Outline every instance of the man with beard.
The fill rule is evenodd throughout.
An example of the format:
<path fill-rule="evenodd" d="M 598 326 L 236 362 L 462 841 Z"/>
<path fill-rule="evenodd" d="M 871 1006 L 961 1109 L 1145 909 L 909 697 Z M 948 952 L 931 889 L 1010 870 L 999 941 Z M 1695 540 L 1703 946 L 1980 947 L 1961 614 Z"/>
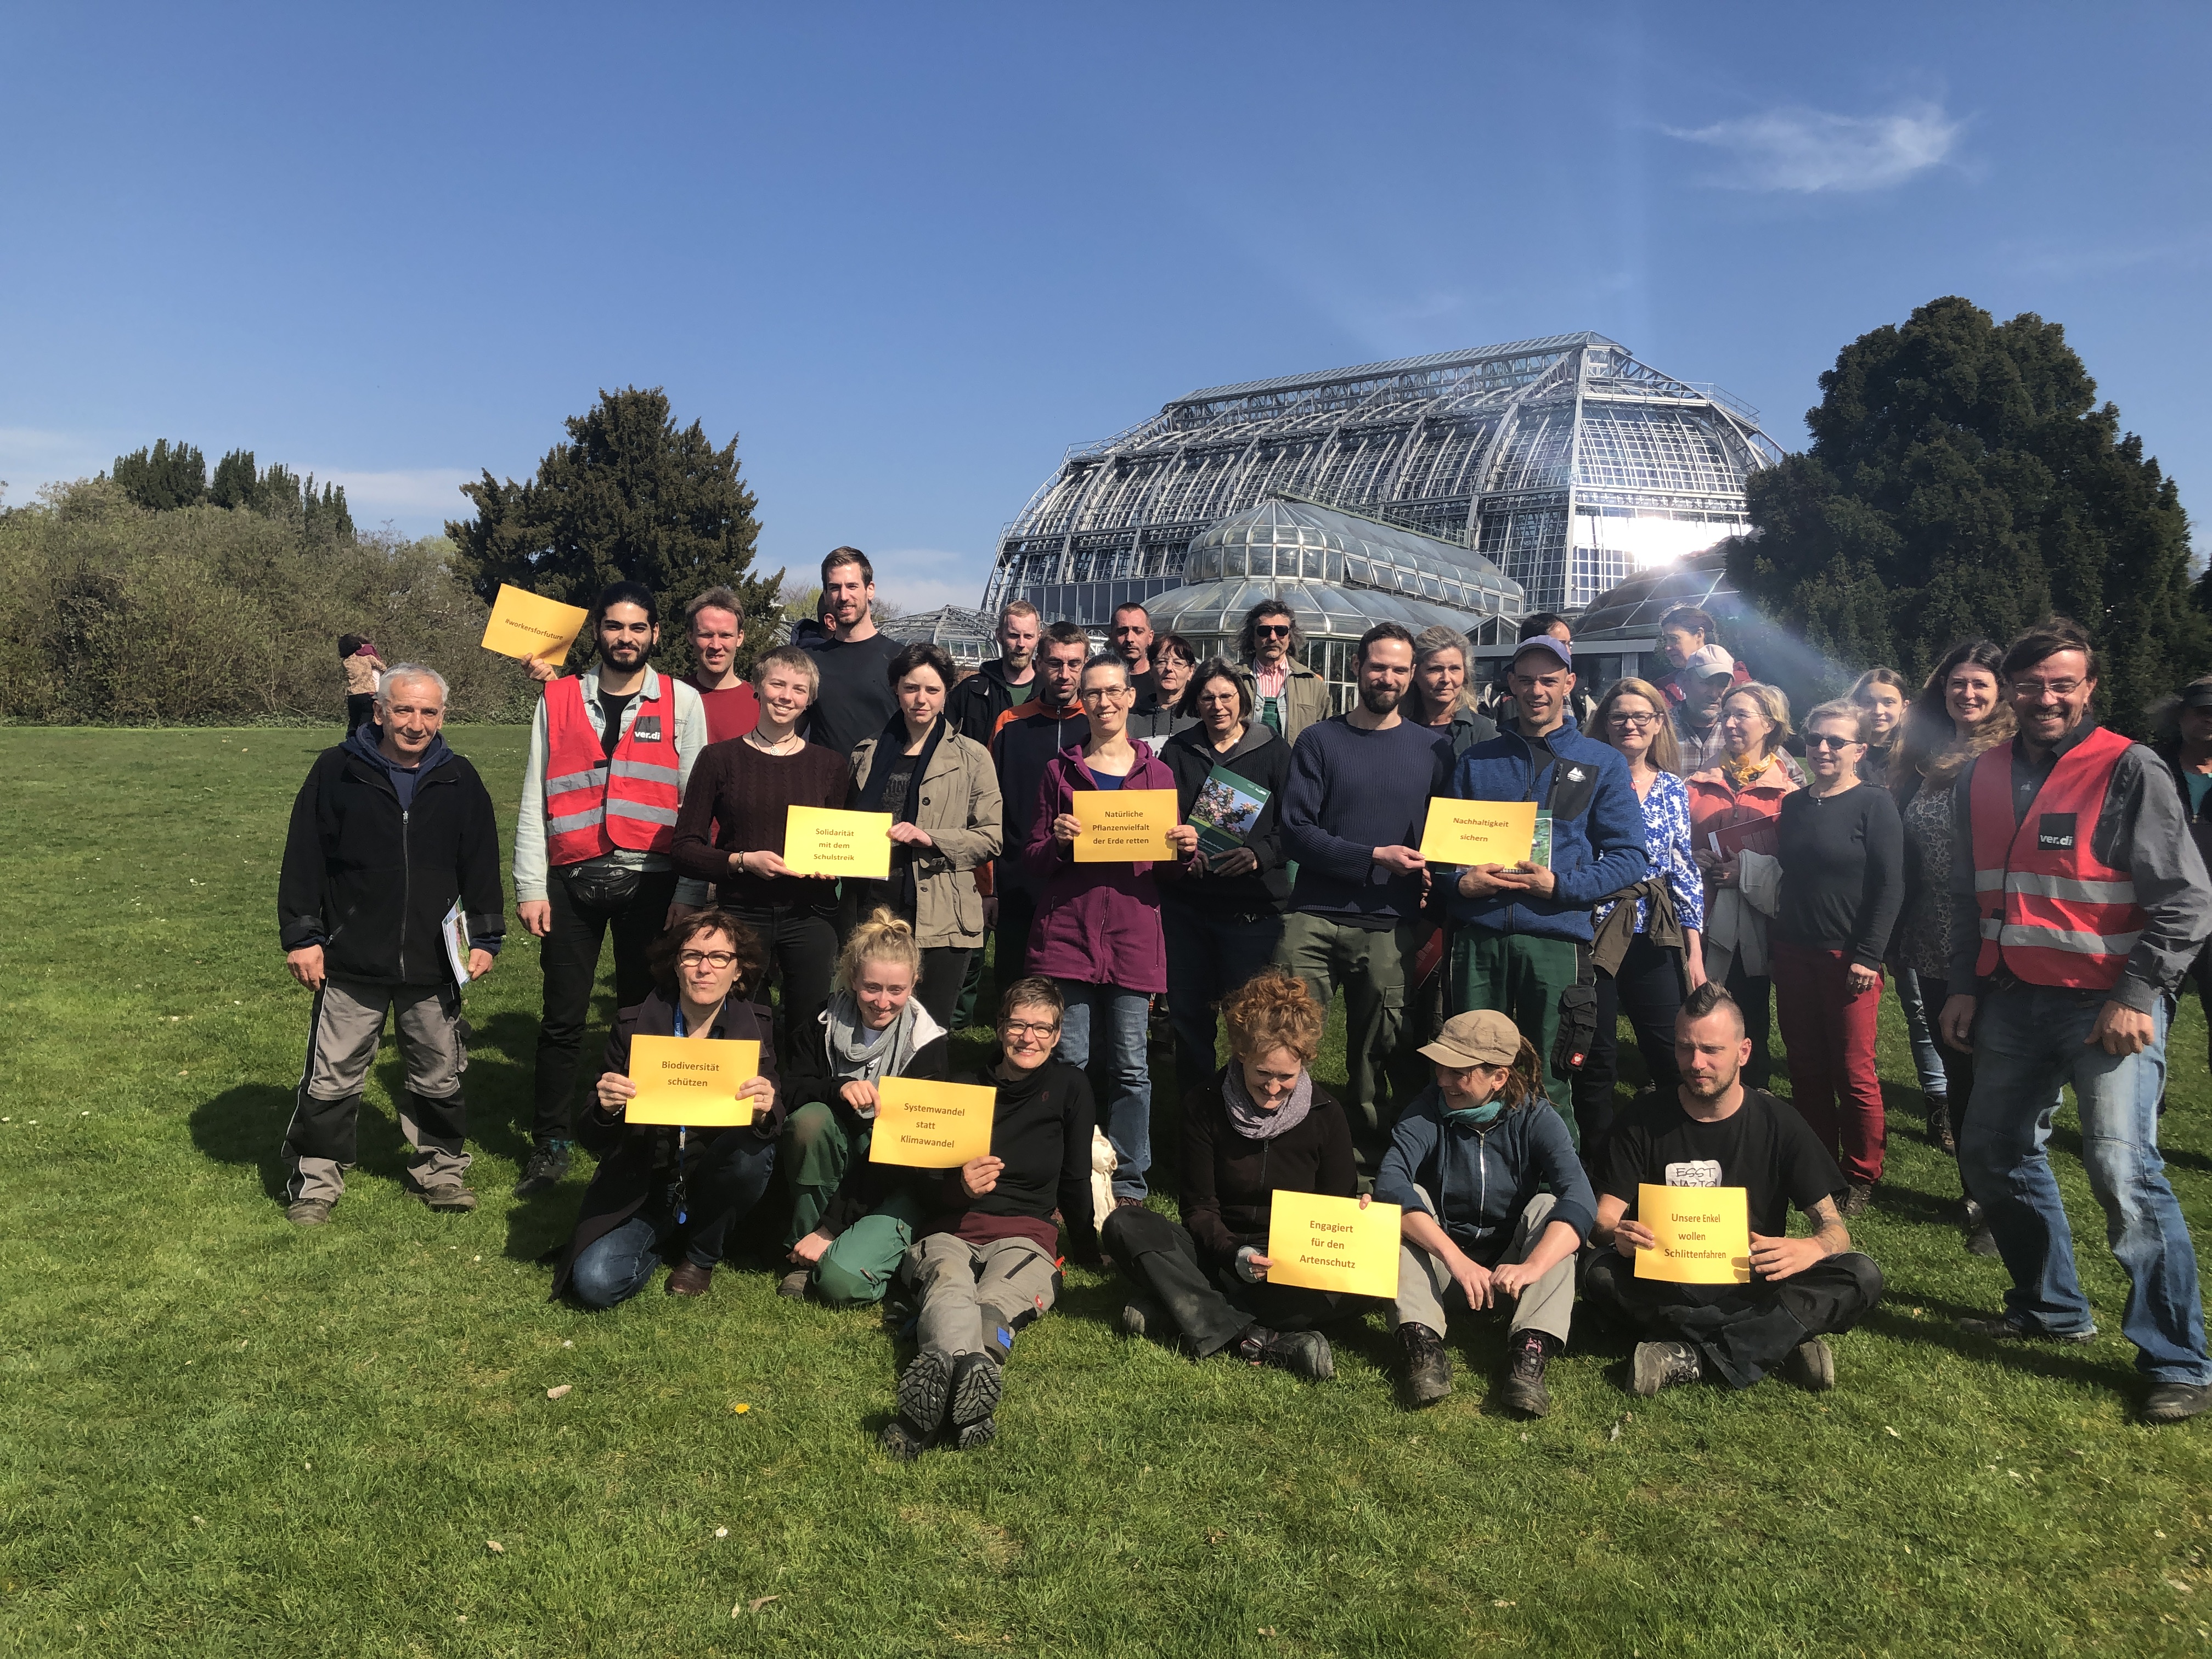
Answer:
<path fill-rule="evenodd" d="M 1237 659 L 1252 698 L 1255 721 L 1292 744 L 1307 726 L 1328 716 L 1330 696 L 1328 682 L 1299 659 L 1304 643 L 1302 629 L 1287 605 L 1272 598 L 1257 602 L 1246 613 L 1237 640 Z"/>
<path fill-rule="evenodd" d="M 1133 711 L 1147 711 L 1158 704 L 1159 689 L 1151 655 L 1155 637 L 1146 607 L 1135 602 L 1127 602 L 1115 607 L 1110 618 L 1109 632 L 1111 648 L 1128 664 L 1130 684 L 1137 697 Z"/>
<path fill-rule="evenodd" d="M 678 878 L 669 855 L 683 788 L 708 738 L 708 723 L 698 691 L 657 672 L 647 661 L 659 638 L 657 599 L 642 584 L 620 580 L 604 590 L 592 611 L 592 628 L 599 664 L 581 674 L 549 680 L 534 717 L 517 823 L 514 869 L 519 918 L 540 945 L 544 998 L 535 1059 L 533 1150 L 514 1192 L 524 1198 L 553 1188 L 568 1170 L 576 1069 L 602 943 L 613 932 L 617 1008 L 637 1006 L 653 988 L 646 950 L 678 916 L 709 902 L 706 883 Z"/>
<path fill-rule="evenodd" d="M 1550 633 L 1539 633 L 1522 641 L 1508 673 L 1514 720 L 1499 736 L 1470 749 L 1458 760 L 1451 793 L 1462 799 L 1536 804 L 1549 824 L 1549 847 L 1541 855 L 1509 866 L 1483 864 L 1456 872 L 1449 879 L 1454 932 L 1449 1005 L 1453 1012 L 1492 1009 L 1512 1018 L 1544 1062 L 1547 1095 L 1572 1128 L 1571 1074 L 1553 1063 L 1564 993 L 1595 982 L 1589 968 L 1594 904 L 1646 878 L 1649 872 L 1644 810 L 1620 751 L 1582 732 L 1567 708 L 1576 684 L 1571 647 Z"/>
<path fill-rule="evenodd" d="M 447 748 L 441 734 L 447 691 L 441 676 L 416 664 L 388 670 L 370 720 L 319 757 L 295 803 L 277 893 L 281 936 L 292 975 L 315 994 L 308 1056 L 285 1138 L 287 1218 L 303 1226 L 325 1223 L 344 1188 L 343 1170 L 354 1162 L 359 1106 L 388 1013 L 394 1012 L 408 1089 L 397 1112 L 403 1136 L 416 1149 L 407 1171 L 410 1187 L 434 1212 L 465 1212 L 477 1208 L 477 1194 L 468 1187 L 461 1074 L 465 1066 L 459 983 L 450 963 L 443 921 L 458 901 L 470 941 L 462 965 L 471 980 L 489 970 L 504 935 L 493 803 L 472 765 Z"/>
<path fill-rule="evenodd" d="M 1710 1377 L 1742 1389 L 1777 1369 L 1808 1390 L 1834 1387 L 1834 1358 L 1823 1336 L 1848 1330 L 1880 1301 L 1883 1277 L 1872 1260 L 1854 1249 L 1834 1196 L 1844 1188 L 1841 1172 L 1799 1113 L 1765 1091 L 1744 1088 L 1738 1073 L 1752 1051 L 1740 1007 L 1722 987 L 1707 981 L 1687 998 L 1676 1021 L 1675 1054 L 1682 1081 L 1675 1091 L 1647 1091 L 1614 1125 L 1595 1183 L 1599 1199 L 1583 1282 L 1584 1299 L 1638 1330 L 1631 1384 L 1638 1396 Z M 1650 1226 L 1633 1215 L 1640 1185 L 1743 1188 L 1749 1225 L 1751 1274 L 1747 1284 L 1691 1285 L 1635 1276 L 1635 1253 L 1657 1244 Z M 1787 1209 L 1794 1204 L 1814 1226 L 1813 1237 L 1787 1237 Z"/>
<path fill-rule="evenodd" d="M 1002 608 L 995 630 L 1002 655 L 988 662 L 954 687 L 946 702 L 945 715 L 948 724 L 963 736 L 988 746 L 1003 714 L 1026 703 L 1036 696 L 1041 681 L 1036 664 L 1042 623 L 1036 606 L 1025 600 L 1011 600 Z"/>
<path fill-rule="evenodd" d="M 1347 1018 L 1346 1051 L 1352 1133 L 1363 1167 L 1372 1171 L 1385 1148 L 1394 1116 L 1381 1098 L 1387 1066 L 1403 1024 L 1406 966 L 1426 883 L 1425 860 L 1418 849 L 1431 797 L 1445 790 L 1452 762 L 1449 738 L 1403 720 L 1398 707 L 1413 679 L 1413 643 L 1408 629 L 1386 622 L 1366 631 L 1357 647 L 1359 702 L 1347 713 L 1309 725 L 1297 737 L 1279 807 L 1283 848 L 1298 870 L 1275 963 L 1302 980 L 1324 1009 L 1339 985 L 1345 989 Z"/>
<path fill-rule="evenodd" d="M 696 665 L 687 682 L 700 694 L 708 724 L 708 742 L 718 743 L 744 736 L 757 726 L 759 715 L 759 700 L 750 683 L 735 671 L 735 657 L 745 641 L 738 598 L 727 586 L 716 586 L 702 592 L 685 607 Z"/>
<path fill-rule="evenodd" d="M 820 687 L 806 716 L 804 737 L 848 759 L 860 742 L 879 734 L 897 708 L 889 678 L 890 664 L 902 648 L 901 642 L 878 632 L 872 611 L 875 592 L 871 562 L 859 549 L 840 546 L 824 557 L 822 564 L 823 611 L 833 630 L 827 638 L 803 644 L 817 661 Z"/>
<path fill-rule="evenodd" d="M 1002 712 L 990 744 L 1000 781 L 1006 848 L 1025 847 L 1037 812 L 1040 788 L 1047 766 L 1063 747 L 1080 747 L 1091 730 L 1077 695 L 1083 666 L 1090 653 L 1089 636 L 1079 624 L 1060 620 L 1044 633 L 1036 698 Z M 1034 924 L 1038 886 L 1017 856 L 1006 856 L 994 866 L 997 906 L 995 969 L 998 984 L 1006 986 L 1024 976 L 1030 933 Z"/>

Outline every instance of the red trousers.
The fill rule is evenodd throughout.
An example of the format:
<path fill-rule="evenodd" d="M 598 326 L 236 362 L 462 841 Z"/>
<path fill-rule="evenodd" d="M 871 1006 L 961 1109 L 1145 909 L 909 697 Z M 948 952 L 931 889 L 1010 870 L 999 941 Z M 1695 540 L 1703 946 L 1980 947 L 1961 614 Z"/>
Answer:
<path fill-rule="evenodd" d="M 1771 947 L 1771 972 L 1781 1038 L 1786 1047 L 1794 1104 L 1850 1180 L 1870 1184 L 1881 1179 L 1887 1127 L 1875 1053 L 1882 981 L 1854 996 L 1848 988 L 1846 957 L 1841 951 L 1808 949 L 1776 939 Z"/>

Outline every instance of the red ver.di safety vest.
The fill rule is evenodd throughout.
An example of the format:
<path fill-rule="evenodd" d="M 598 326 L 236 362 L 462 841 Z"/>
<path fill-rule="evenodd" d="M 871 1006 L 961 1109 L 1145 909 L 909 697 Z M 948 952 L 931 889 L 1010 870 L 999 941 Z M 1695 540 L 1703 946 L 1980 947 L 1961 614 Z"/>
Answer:
<path fill-rule="evenodd" d="M 680 799 L 680 773 L 675 732 L 675 702 L 667 678 L 655 673 L 633 704 L 631 721 L 608 760 L 586 709 L 580 676 L 565 676 L 546 684 L 547 746 L 544 790 L 548 863 L 557 866 L 582 862 L 619 848 L 665 854 L 672 844 Z"/>
<path fill-rule="evenodd" d="M 1975 972 L 1988 977 L 2002 965 L 2022 981 L 2037 985 L 2105 991 L 2116 985 L 2146 922 L 2130 872 L 2102 864 L 2091 853 L 2091 840 L 2119 758 L 2131 740 L 2100 727 L 2060 758 L 2015 827 L 2012 796 L 2010 744 L 1990 749 L 1976 762 L 1970 793 L 1976 896 L 1981 941 Z"/>

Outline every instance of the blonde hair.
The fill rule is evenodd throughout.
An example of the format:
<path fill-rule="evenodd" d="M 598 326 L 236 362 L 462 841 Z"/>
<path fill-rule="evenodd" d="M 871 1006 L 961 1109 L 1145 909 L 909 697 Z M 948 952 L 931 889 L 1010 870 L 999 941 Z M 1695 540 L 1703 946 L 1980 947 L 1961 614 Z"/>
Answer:
<path fill-rule="evenodd" d="M 1258 1060 L 1279 1048 L 1289 1048 L 1304 1064 L 1310 1065 L 1317 1056 L 1327 1018 L 1326 1011 L 1314 998 L 1303 981 L 1279 969 L 1267 969 L 1231 993 L 1220 1004 L 1233 1052 L 1242 1060 Z"/>
<path fill-rule="evenodd" d="M 1770 684 L 1753 681 L 1735 687 L 1724 696 L 1722 706 L 1723 714 L 1728 702 L 1738 697 L 1750 697 L 1771 726 L 1762 757 L 1768 758 L 1779 750 L 1793 733 L 1788 696 L 1782 690 Z"/>
<path fill-rule="evenodd" d="M 1613 702 L 1623 695 L 1634 695 L 1647 700 L 1657 719 L 1646 757 L 1656 770 L 1680 775 L 1681 768 L 1680 750 L 1665 696 L 1653 685 L 1640 678 L 1625 677 L 1609 686 L 1594 710 L 1589 735 L 1602 742 L 1611 742 L 1605 733 Z"/>
<path fill-rule="evenodd" d="M 1854 733 L 1853 740 L 1862 743 L 1868 742 L 1871 710 L 1864 704 L 1849 697 L 1826 702 L 1816 706 L 1806 714 L 1804 729 L 1809 734 L 1815 724 L 1826 719 L 1845 722 Z"/>
<path fill-rule="evenodd" d="M 913 926 L 880 905 L 854 929 L 841 954 L 835 978 L 836 988 L 848 990 L 864 964 L 870 962 L 902 963 L 908 967 L 918 984 L 921 969 L 921 956 Z"/>

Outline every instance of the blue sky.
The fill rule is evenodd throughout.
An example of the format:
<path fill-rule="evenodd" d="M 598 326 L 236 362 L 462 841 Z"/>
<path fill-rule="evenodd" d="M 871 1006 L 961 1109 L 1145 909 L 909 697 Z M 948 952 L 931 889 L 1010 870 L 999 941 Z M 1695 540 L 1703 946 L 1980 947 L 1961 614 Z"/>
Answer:
<path fill-rule="evenodd" d="M 2203 296 L 2211 251 L 2205 83 L 2212 15 L 2204 7 L 1625 5 L 617 8 L 102 8 L 13 4 L 0 19 L 0 472 L 13 502 L 161 435 L 257 453 L 346 483 L 359 520 L 428 533 L 465 507 L 453 485 L 480 470 L 524 477 L 601 386 L 659 385 L 719 442 L 733 433 L 760 504 L 766 565 L 808 566 L 840 541 L 871 550 L 885 596 L 908 607 L 977 599 L 997 533 L 1073 443 L 1110 434 L 1196 386 L 1585 328 L 1612 335 L 1672 374 L 1728 386 L 1790 448 L 1839 346 L 1940 294 L 2056 319 L 2199 513 L 2212 489 Z"/>

